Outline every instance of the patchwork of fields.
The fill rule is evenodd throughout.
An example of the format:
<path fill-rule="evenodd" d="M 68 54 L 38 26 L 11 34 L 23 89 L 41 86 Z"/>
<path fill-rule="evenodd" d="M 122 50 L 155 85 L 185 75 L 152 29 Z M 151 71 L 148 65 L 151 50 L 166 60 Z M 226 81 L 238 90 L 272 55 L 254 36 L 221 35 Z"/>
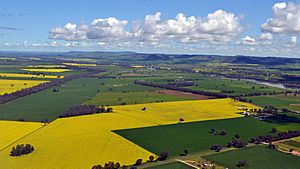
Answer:
<path fill-rule="evenodd" d="M 275 124 L 263 122 L 252 118 L 236 118 L 232 119 L 227 119 L 207 121 L 202 121 L 189 123 L 168 125 L 149 127 L 144 128 L 130 129 L 113 131 L 120 135 L 148 150 L 157 154 L 164 151 L 168 152 L 172 156 L 177 156 L 185 150 L 187 150 L 191 153 L 202 151 L 209 150 L 212 145 L 216 144 L 220 144 L 226 146 L 228 142 L 233 138 L 235 134 L 239 134 L 242 140 L 247 141 L 252 137 L 261 135 L 268 134 L 272 128 L 277 126 Z M 211 127 L 217 131 L 225 130 L 227 134 L 224 136 L 215 135 L 210 133 Z"/>
<path fill-rule="evenodd" d="M 19 118 L 23 118 L 27 121 L 40 121 L 44 119 L 51 121 L 55 119 L 63 112 L 71 106 L 78 105 L 92 97 L 96 94 L 98 89 L 100 85 L 98 79 L 92 78 L 79 78 L 71 81 L 61 86 L 54 87 L 60 91 L 58 92 L 53 92 L 53 88 L 48 89 L 35 94 L 24 97 L 21 98 L 0 106 L 0 119 L 13 120 L 18 120 Z"/>
<path fill-rule="evenodd" d="M 179 118 L 184 118 L 186 122 L 193 121 L 198 121 L 239 117 L 242 115 L 236 114 L 242 106 L 252 107 L 252 105 L 232 101 L 231 99 L 216 99 L 212 100 L 190 101 L 169 102 L 122 106 L 114 106 L 114 112 L 101 114 L 59 119 L 51 123 L 47 126 L 21 139 L 13 144 L 24 143 L 31 143 L 36 148 L 33 153 L 17 159 L 8 155 L 11 148 L 11 145 L 1 152 L 6 155 L 0 157 L 0 168 L 4 168 L 8 166 L 12 169 L 17 169 L 21 167 L 28 169 L 41 168 L 47 169 L 54 168 L 61 168 L 62 165 L 65 168 L 89 168 L 95 164 L 103 164 L 108 161 L 117 161 L 123 164 L 132 164 L 139 158 L 146 160 L 152 153 L 138 146 L 111 131 L 116 130 L 162 125 L 178 123 Z M 141 111 L 142 107 L 147 107 L 147 111 Z M 81 160 L 83 156 L 86 160 Z M 38 161 L 44 161 L 42 164 Z"/>
<path fill-rule="evenodd" d="M 99 91 L 96 95 L 85 102 L 83 104 L 106 105 L 112 105 L 131 104 L 137 104 L 144 103 L 173 101 L 188 100 L 194 100 L 191 97 L 177 96 L 160 93 L 156 92 L 159 90 L 156 88 L 150 87 L 134 84 L 134 78 L 121 78 L 119 79 L 99 79 Z"/>
<path fill-rule="evenodd" d="M 248 103 L 236 102 L 231 99 L 213 99 L 199 95 L 195 95 L 135 84 L 134 80 L 147 80 L 159 83 L 168 83 L 192 80 L 195 84 L 191 86 L 184 86 L 196 90 L 201 90 L 218 93 L 226 93 L 230 95 L 240 95 L 258 92 L 265 93 L 282 92 L 284 90 L 241 80 L 233 80 L 200 76 L 195 74 L 178 71 L 171 72 L 167 70 L 158 71 L 154 73 L 150 70 L 146 70 L 143 66 L 136 68 L 125 68 L 117 66 L 105 66 L 106 72 L 99 73 L 98 76 L 105 75 L 113 77 L 100 79 L 96 75 L 92 78 L 79 78 L 58 86 L 14 100 L 0 106 L 0 132 L 2 136 L 0 140 L 0 168 L 19 169 L 34 169 L 38 168 L 49 169 L 55 168 L 77 169 L 90 168 L 96 164 L 103 164 L 110 161 L 119 162 L 123 164 L 133 164 L 138 159 L 147 160 L 150 155 L 156 156 L 165 151 L 169 153 L 169 157 L 176 157 L 185 150 L 193 154 L 207 152 L 212 144 L 218 144 L 225 145 L 238 133 L 243 141 L 247 141 L 252 137 L 270 133 L 271 129 L 275 128 L 281 131 L 300 129 L 299 123 L 273 120 L 261 121 L 251 117 L 242 117 L 243 108 L 256 108 L 268 105 L 295 110 L 299 110 L 299 96 L 282 96 L 284 95 L 251 97 L 254 105 Z M 0 67 L 0 96 L 4 92 L 11 92 L 80 72 L 84 70 L 75 67 L 97 66 L 93 62 L 87 63 L 70 63 L 66 61 L 55 65 L 30 65 L 19 67 Z M 292 163 L 287 167 L 300 165 L 296 158 L 286 156 L 285 154 L 260 147 L 249 148 L 206 156 L 207 159 L 215 161 L 226 167 L 235 168 L 240 157 L 246 157 L 249 164 L 248 168 L 279 168 L 285 160 Z M 61 113 L 73 106 L 90 104 L 99 106 L 108 105 L 113 107 L 113 112 L 67 118 L 56 119 Z M 14 145 L 31 143 L 35 149 L 33 153 L 20 157 L 12 157 L 8 154 Z M 299 137 L 279 143 L 286 147 L 298 150 L 299 146 Z M 179 168 L 186 169 L 190 167 L 179 163 L 170 163 L 155 168 Z M 223 136 L 208 133 L 213 127 L 216 131 L 225 130 L 227 134 Z M 264 164 L 263 161 L 283 158 L 272 164 Z M 51 123 L 45 126 L 40 121 L 47 118 Z M 20 120 L 20 118 L 30 122 L 3 121 L 6 120 Z M 300 120 L 299 115 L 294 114 L 287 114 Z M 36 73 L 42 73 L 46 75 L 31 75 Z M 74 66 L 71 71 L 68 66 Z M 265 155 L 255 156 L 260 153 Z"/>
<path fill-rule="evenodd" d="M 300 152 L 300 137 L 295 137 L 297 138 L 292 138 L 288 140 L 281 141 L 275 144 L 286 151 L 290 151 L 291 148 L 293 151 L 297 151 Z"/>
<path fill-rule="evenodd" d="M 226 91 L 230 91 L 233 92 L 228 94 L 232 95 L 239 95 L 251 93 L 267 93 L 280 92 L 285 90 L 273 87 L 258 84 L 244 80 L 233 80 L 229 79 L 211 78 L 204 78 L 200 80 L 196 80 L 195 83 L 199 85 L 190 87 L 189 88 L 196 90 L 204 90 L 206 91 L 220 93 Z"/>

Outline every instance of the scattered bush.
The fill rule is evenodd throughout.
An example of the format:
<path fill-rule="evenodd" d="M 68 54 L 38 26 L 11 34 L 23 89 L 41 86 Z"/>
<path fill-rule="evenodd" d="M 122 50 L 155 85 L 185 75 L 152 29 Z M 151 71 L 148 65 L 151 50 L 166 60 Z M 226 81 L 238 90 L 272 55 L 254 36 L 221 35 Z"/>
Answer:
<path fill-rule="evenodd" d="M 155 157 L 151 155 L 150 157 L 149 155 L 149 160 L 146 162 L 153 162 L 155 158 Z"/>
<path fill-rule="evenodd" d="M 168 157 L 168 153 L 166 152 L 162 152 L 158 158 L 157 160 L 159 161 L 163 161 L 167 159 Z"/>
<path fill-rule="evenodd" d="M 210 147 L 212 148 L 209 149 L 216 151 L 214 152 L 219 152 L 222 148 L 223 147 L 219 144 L 216 144 Z"/>
<path fill-rule="evenodd" d="M 15 146 L 17 147 L 13 147 L 10 153 L 10 156 L 19 156 L 29 154 L 33 152 L 34 151 L 34 147 L 32 145 L 28 144 L 25 145 L 23 144 L 19 145 Z"/>
<path fill-rule="evenodd" d="M 247 146 L 247 142 L 245 142 L 241 140 L 238 138 L 233 138 L 229 143 L 228 141 L 227 147 L 242 148 Z"/>
<path fill-rule="evenodd" d="M 224 129 L 220 131 L 219 134 L 219 135 L 223 136 L 227 134 L 225 130 Z"/>
<path fill-rule="evenodd" d="M 143 160 L 141 159 L 137 159 L 136 164 L 135 162 L 134 166 L 138 166 L 142 164 Z"/>
<path fill-rule="evenodd" d="M 245 167 L 247 164 L 248 163 L 244 160 L 240 160 L 237 165 L 237 167 Z"/>
<path fill-rule="evenodd" d="M 108 162 L 107 164 L 106 162 L 104 166 L 99 165 L 101 164 L 95 165 L 90 169 L 122 169 L 120 168 L 125 169 L 129 167 L 125 166 L 121 166 L 120 163 L 117 162 L 117 163 L 112 162 Z"/>

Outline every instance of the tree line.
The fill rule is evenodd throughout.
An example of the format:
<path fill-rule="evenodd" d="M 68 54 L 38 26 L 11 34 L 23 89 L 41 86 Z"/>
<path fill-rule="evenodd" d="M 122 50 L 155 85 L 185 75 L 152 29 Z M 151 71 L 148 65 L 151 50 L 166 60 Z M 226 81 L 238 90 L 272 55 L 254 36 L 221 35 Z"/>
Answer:
<path fill-rule="evenodd" d="M 3 104 L 19 98 L 39 92 L 55 86 L 60 85 L 71 80 L 83 77 L 87 77 L 94 74 L 105 71 L 103 70 L 100 70 L 96 71 L 90 71 L 85 73 L 67 76 L 61 79 L 57 79 L 44 83 L 28 88 L 23 89 L 9 94 L 0 95 L 0 104 Z"/>
<path fill-rule="evenodd" d="M 106 108 L 104 106 L 98 107 L 95 105 L 80 105 L 78 106 L 74 106 L 70 108 L 66 111 L 62 113 L 59 117 L 60 118 L 70 117 L 77 116 L 93 114 L 102 113 L 108 113 L 113 111 L 113 108 L 110 107 Z"/>
<path fill-rule="evenodd" d="M 140 85 L 148 86 L 152 87 L 161 88 L 172 90 L 175 90 L 181 92 L 186 92 L 195 94 L 202 95 L 210 96 L 218 98 L 223 98 L 230 97 L 226 95 L 221 93 L 214 93 L 206 91 L 195 91 L 191 89 L 187 88 L 181 88 L 173 85 L 167 84 L 159 84 L 151 82 L 139 81 L 136 80 L 134 83 Z"/>
<path fill-rule="evenodd" d="M 300 136 L 300 130 L 291 130 L 284 132 L 280 132 L 275 135 L 267 134 L 269 135 L 264 135 L 256 137 L 251 138 L 249 141 L 251 143 L 259 144 L 263 142 L 268 143 L 270 143 L 276 141 L 288 139 L 295 137 L 296 137 Z"/>

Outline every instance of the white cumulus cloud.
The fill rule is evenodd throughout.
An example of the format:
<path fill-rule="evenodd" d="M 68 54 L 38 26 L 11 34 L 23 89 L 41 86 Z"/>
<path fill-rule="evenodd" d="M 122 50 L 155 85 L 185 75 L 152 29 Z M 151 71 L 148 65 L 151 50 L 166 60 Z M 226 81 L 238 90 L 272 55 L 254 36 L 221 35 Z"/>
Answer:
<path fill-rule="evenodd" d="M 295 35 L 300 33 L 300 4 L 298 4 L 291 2 L 287 3 L 283 2 L 279 3 L 274 4 L 272 8 L 273 14 L 272 18 L 267 19 L 267 21 L 261 25 L 261 28 L 263 32 L 268 32 L 272 33 L 281 34 Z"/>
<path fill-rule="evenodd" d="M 249 36 L 245 36 L 247 37 L 242 38 L 242 44 L 249 45 L 255 45 L 256 44 L 256 40 L 253 38 Z"/>
<path fill-rule="evenodd" d="M 258 40 L 272 40 L 273 39 L 273 35 L 272 34 L 268 32 L 269 33 L 262 33 L 258 38 Z"/>
<path fill-rule="evenodd" d="M 146 15 L 143 20 L 135 21 L 132 22 L 131 27 L 126 30 L 126 26 L 128 25 L 128 21 L 124 20 L 119 20 L 114 17 L 94 19 L 90 25 L 84 24 L 77 25 L 75 24 L 69 23 L 62 27 L 56 27 L 49 31 L 49 38 L 53 39 L 74 40 L 89 40 L 103 42 L 121 41 L 125 42 L 129 41 L 134 42 L 147 42 L 151 43 L 155 42 L 174 41 L 184 43 L 190 43 L 203 41 L 216 42 L 227 42 L 232 40 L 238 36 L 243 31 L 243 27 L 241 26 L 239 17 L 232 13 L 221 10 L 216 11 L 204 17 L 192 16 L 186 16 L 182 13 L 178 13 L 174 19 L 168 19 L 164 20 L 160 18 L 162 14 L 158 12 L 153 15 Z"/>

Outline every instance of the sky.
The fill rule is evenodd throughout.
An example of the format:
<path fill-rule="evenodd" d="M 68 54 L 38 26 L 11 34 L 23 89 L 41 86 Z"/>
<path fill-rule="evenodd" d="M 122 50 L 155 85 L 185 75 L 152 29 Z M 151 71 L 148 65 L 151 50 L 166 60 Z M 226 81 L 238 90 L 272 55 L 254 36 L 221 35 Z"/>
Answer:
<path fill-rule="evenodd" d="M 39 51 L 130 51 L 156 53 L 214 54 L 227 55 L 281 56 L 286 57 L 300 57 L 300 0 L 290 1 L 256 0 L 140 0 L 55 0 L 48 1 L 32 0 L 22 1 L 18 0 L 0 0 L 0 50 Z"/>

